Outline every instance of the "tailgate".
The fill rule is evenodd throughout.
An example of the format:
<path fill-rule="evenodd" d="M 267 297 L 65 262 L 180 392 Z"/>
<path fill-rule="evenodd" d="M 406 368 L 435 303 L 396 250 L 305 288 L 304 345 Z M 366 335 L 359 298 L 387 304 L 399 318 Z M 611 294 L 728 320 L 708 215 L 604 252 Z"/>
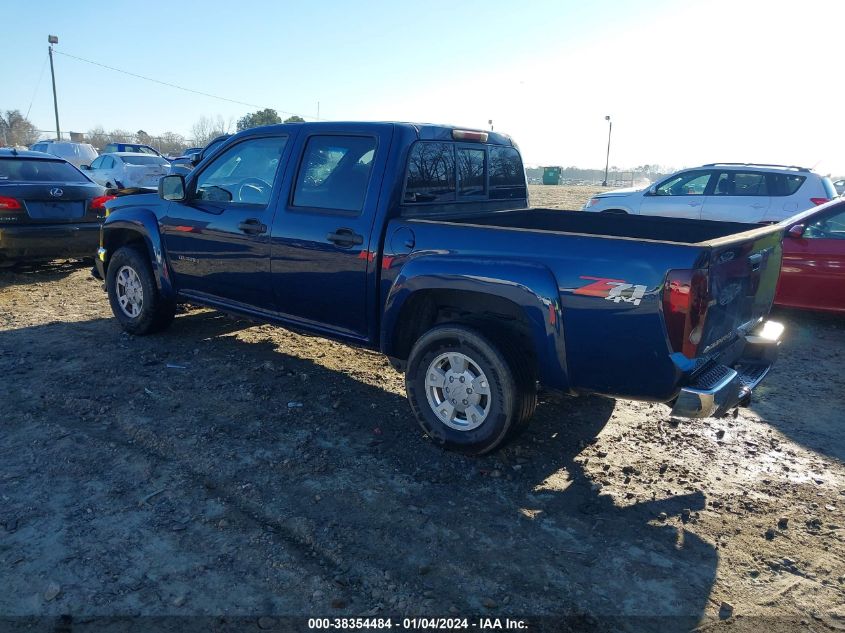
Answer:
<path fill-rule="evenodd" d="M 734 341 L 737 334 L 744 334 L 769 312 L 774 298 L 781 265 L 783 229 L 773 226 L 768 232 L 754 231 L 754 235 L 719 241 L 711 248 L 708 269 L 709 300 L 698 355 L 707 355 Z"/>

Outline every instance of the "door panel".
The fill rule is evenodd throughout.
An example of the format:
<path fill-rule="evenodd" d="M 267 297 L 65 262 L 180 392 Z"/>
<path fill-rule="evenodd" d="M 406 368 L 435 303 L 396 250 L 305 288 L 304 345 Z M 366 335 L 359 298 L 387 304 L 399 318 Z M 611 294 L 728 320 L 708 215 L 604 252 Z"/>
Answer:
<path fill-rule="evenodd" d="M 717 172 L 702 212 L 701 219 L 709 220 L 754 223 L 761 222 L 767 215 L 771 203 L 770 190 L 774 183 L 773 177 L 765 172 L 757 171 L 744 172 L 735 170 Z"/>
<path fill-rule="evenodd" d="M 291 188 L 292 194 L 280 206 L 272 228 L 271 267 L 278 309 L 283 315 L 351 337 L 364 337 L 367 333 L 367 280 L 378 246 L 378 233 L 371 234 L 392 133 L 384 129 L 374 131 L 369 127 L 356 134 L 348 125 L 334 133 L 329 128 L 298 140 L 296 154 L 301 157 Z"/>
<path fill-rule="evenodd" d="M 248 138 L 225 150 L 191 179 L 187 186 L 189 201 L 169 203 L 166 217 L 162 219 L 164 237 L 177 289 L 181 292 L 198 294 L 228 303 L 268 310 L 275 309 L 270 277 L 269 232 L 278 199 L 278 184 L 283 178 L 289 152 L 287 136 L 263 136 Z"/>
<path fill-rule="evenodd" d="M 845 212 L 806 226 L 805 237 L 797 238 L 787 236 L 784 240 L 784 256 L 777 296 L 777 303 L 801 308 L 845 311 Z"/>

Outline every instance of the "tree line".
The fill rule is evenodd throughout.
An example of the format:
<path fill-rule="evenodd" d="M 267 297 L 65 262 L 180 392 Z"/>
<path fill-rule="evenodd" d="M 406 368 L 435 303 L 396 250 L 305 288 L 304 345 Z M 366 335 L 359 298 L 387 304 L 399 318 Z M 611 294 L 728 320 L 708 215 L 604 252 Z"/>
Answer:
<path fill-rule="evenodd" d="M 169 130 L 158 134 L 151 134 L 142 129 L 135 131 L 120 129 L 105 130 L 102 126 L 97 126 L 83 133 L 63 133 L 63 140 L 70 140 L 83 143 L 89 143 L 100 151 L 109 143 L 140 143 L 153 147 L 163 154 L 172 156 L 180 154 L 189 147 L 203 147 L 215 137 L 258 126 L 281 123 L 304 122 L 303 118 L 295 115 L 283 120 L 275 110 L 269 108 L 245 115 L 236 121 L 218 115 L 214 117 L 202 116 L 192 125 L 189 137 Z M 15 147 L 28 147 L 39 140 L 43 133 L 18 110 L 9 110 L 4 112 L 0 111 L 0 146 Z"/>

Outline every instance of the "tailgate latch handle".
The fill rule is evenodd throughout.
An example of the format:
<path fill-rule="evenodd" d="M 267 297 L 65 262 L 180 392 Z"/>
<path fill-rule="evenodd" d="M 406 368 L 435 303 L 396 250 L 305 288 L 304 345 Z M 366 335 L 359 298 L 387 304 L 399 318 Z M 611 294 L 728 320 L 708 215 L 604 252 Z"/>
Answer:
<path fill-rule="evenodd" d="M 752 272 L 760 271 L 761 264 L 763 260 L 763 253 L 757 253 L 749 256 L 748 260 L 750 264 Z"/>

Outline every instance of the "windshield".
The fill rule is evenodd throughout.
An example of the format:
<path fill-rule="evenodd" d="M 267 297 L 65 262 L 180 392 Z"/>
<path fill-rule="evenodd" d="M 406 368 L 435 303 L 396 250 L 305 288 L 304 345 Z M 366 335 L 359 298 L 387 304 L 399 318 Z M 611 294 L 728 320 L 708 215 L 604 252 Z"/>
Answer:
<path fill-rule="evenodd" d="M 51 182 L 74 183 L 89 183 L 88 178 L 67 162 L 46 160 L 20 158 L 22 159 L 0 159 L 0 182 Z"/>
<path fill-rule="evenodd" d="M 132 165 L 169 165 L 168 161 L 158 156 L 142 154 L 127 156 L 121 156 L 120 158 L 124 163 Z"/>

